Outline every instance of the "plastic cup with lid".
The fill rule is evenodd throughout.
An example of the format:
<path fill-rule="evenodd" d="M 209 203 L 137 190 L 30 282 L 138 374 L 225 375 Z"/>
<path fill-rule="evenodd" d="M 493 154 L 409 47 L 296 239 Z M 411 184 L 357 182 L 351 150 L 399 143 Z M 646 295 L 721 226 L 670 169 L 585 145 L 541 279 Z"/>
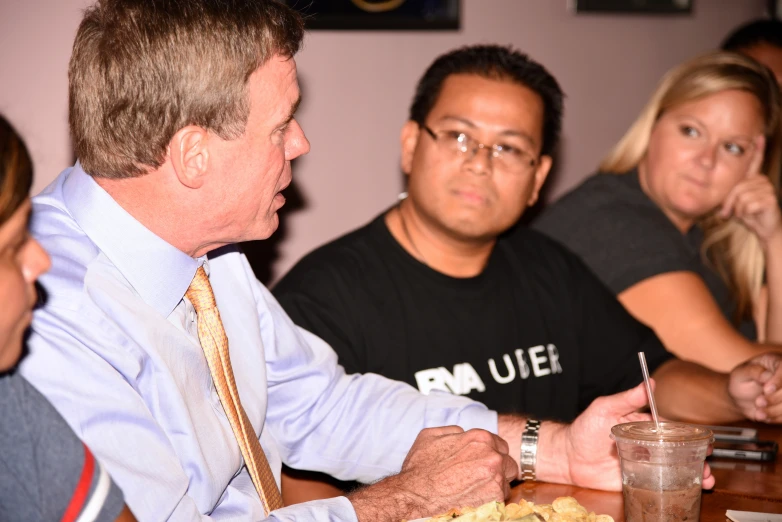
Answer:
<path fill-rule="evenodd" d="M 710 445 L 714 439 L 711 431 L 701 426 L 675 422 L 661 422 L 658 430 L 653 422 L 646 421 L 621 424 L 613 426 L 611 436 L 616 441 L 622 476 L 625 516 L 627 522 L 669 522 L 690 521 L 695 522 L 699 520 L 704 462 Z"/>

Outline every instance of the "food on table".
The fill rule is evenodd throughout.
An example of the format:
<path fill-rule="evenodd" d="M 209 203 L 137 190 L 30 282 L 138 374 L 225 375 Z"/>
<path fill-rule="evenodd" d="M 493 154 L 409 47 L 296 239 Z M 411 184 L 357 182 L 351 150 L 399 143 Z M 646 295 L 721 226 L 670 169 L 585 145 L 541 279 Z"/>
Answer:
<path fill-rule="evenodd" d="M 523 500 L 518 503 L 505 504 L 501 502 L 490 502 L 476 508 L 469 508 L 453 509 L 447 513 L 430 518 L 427 522 L 493 522 L 497 521 L 534 522 L 614 522 L 612 517 L 605 515 L 597 515 L 579 504 L 577 500 L 572 497 L 559 497 L 550 504 L 536 504 Z"/>

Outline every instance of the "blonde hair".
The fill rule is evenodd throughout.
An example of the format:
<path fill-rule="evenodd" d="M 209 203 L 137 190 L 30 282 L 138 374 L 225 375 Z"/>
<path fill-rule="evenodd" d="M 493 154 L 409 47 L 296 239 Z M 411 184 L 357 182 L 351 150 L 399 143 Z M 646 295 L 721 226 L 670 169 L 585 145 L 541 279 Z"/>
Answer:
<path fill-rule="evenodd" d="M 782 133 L 780 129 L 780 91 L 772 73 L 764 66 L 747 57 L 729 52 L 713 52 L 688 61 L 670 70 L 663 78 L 637 119 L 600 164 L 600 172 L 623 174 L 637 167 L 646 154 L 653 127 L 664 112 L 688 102 L 728 90 L 739 90 L 753 94 L 760 103 L 765 121 L 766 148 L 762 170 L 769 178 L 779 194 L 780 178 L 780 163 L 782 159 Z M 751 316 L 752 306 L 758 296 L 762 285 L 765 267 L 764 255 L 757 236 L 735 219 L 724 220 L 714 213 L 701 217 L 698 223 L 704 234 L 702 254 L 727 284 L 737 304 L 735 322 Z"/>

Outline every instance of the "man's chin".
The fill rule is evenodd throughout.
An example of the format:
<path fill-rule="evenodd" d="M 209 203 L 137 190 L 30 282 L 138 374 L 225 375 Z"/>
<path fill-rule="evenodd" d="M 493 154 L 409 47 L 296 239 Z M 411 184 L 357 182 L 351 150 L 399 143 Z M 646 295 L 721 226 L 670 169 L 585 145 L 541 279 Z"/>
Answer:
<path fill-rule="evenodd" d="M 279 214 L 275 211 L 270 218 L 266 219 L 263 227 L 258 227 L 258 230 L 251 237 L 244 240 L 246 241 L 265 240 L 270 238 L 279 228 Z"/>
<path fill-rule="evenodd" d="M 453 230 L 451 234 L 453 238 L 466 244 L 479 244 L 494 241 L 502 233 L 482 228 L 480 229 L 465 229 Z"/>
<path fill-rule="evenodd" d="M 477 223 L 472 220 L 466 220 L 453 223 L 448 228 L 452 237 L 471 243 L 482 242 L 494 240 L 511 226 L 499 228 L 496 223 Z"/>

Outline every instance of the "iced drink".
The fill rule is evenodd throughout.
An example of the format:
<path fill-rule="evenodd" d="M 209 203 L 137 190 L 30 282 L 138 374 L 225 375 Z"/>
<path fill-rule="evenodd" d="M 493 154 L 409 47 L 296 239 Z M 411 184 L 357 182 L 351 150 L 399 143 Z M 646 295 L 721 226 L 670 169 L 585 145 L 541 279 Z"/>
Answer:
<path fill-rule="evenodd" d="M 669 422 L 661 422 L 659 432 L 653 422 L 633 422 L 612 427 L 612 438 L 616 441 L 621 467 L 626 522 L 677 522 L 684 521 L 695 522 L 699 521 L 703 466 L 709 445 L 714 441 L 711 431 L 700 426 Z"/>

